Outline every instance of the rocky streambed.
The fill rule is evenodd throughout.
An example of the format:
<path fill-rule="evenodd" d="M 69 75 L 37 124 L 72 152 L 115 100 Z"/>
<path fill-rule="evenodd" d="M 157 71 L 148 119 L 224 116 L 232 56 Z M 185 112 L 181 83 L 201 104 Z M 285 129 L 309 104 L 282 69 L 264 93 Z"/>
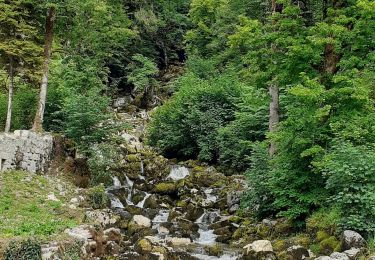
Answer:
<path fill-rule="evenodd" d="M 366 241 L 358 234 L 351 231 L 344 232 L 341 242 L 336 234 L 328 230 L 321 230 L 315 226 L 309 227 L 302 233 L 296 231 L 290 221 L 283 219 L 257 221 L 252 219 L 250 213 L 240 209 L 240 198 L 247 189 L 245 178 L 241 175 L 227 176 L 213 167 L 194 161 L 179 162 L 165 158 L 141 142 L 147 113 L 142 113 L 136 118 L 123 115 L 123 120 L 134 126 L 128 131 L 119 133 L 116 139 L 116 159 L 114 165 L 110 168 L 111 184 L 106 187 L 104 194 L 108 199 L 107 208 L 86 208 L 84 224 L 64 232 L 73 240 L 71 244 L 78 246 L 80 259 L 139 259 L 192 260 L 279 259 L 356 259 L 365 253 Z M 68 259 L 60 256 L 70 248 L 66 243 L 62 246 L 53 242 L 43 247 L 43 259 Z M 73 207 L 87 206 L 82 197 L 72 199 Z"/>

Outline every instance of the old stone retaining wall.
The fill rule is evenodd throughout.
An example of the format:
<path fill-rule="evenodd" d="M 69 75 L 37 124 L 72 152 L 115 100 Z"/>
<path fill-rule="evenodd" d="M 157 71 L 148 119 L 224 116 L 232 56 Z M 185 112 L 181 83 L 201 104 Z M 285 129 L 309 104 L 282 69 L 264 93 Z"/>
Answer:
<path fill-rule="evenodd" d="M 52 155 L 53 149 L 53 136 L 50 134 L 41 134 L 25 130 L 18 130 L 10 134 L 0 134 L 0 172 L 10 170 L 24 170 L 33 173 L 42 172 L 40 173 L 45 173 L 48 169 Z"/>

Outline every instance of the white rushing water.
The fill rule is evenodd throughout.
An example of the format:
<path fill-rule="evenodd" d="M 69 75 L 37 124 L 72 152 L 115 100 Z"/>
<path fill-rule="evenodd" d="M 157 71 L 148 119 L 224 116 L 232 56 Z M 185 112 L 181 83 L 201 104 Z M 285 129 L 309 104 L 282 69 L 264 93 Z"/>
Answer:
<path fill-rule="evenodd" d="M 118 177 L 117 176 L 113 176 L 115 177 L 112 177 L 113 181 L 113 186 L 116 187 L 121 187 L 121 183 Z"/>
<path fill-rule="evenodd" d="M 143 208 L 144 206 L 144 204 L 147 199 L 148 198 L 152 195 L 148 193 L 146 193 L 146 194 L 142 201 L 139 202 L 136 206 L 140 208 Z"/>
<path fill-rule="evenodd" d="M 192 256 L 197 258 L 201 260 L 234 260 L 238 259 L 238 256 L 229 254 L 223 254 L 223 255 L 218 257 L 214 256 L 210 256 L 202 254 L 192 254 Z"/>
<path fill-rule="evenodd" d="M 174 164 L 171 168 L 171 171 L 167 178 L 170 179 L 177 181 L 185 178 L 190 175 L 190 173 L 189 169 L 183 166 L 175 165 Z"/>
<path fill-rule="evenodd" d="M 205 230 L 202 228 L 198 229 L 199 237 L 197 240 L 193 241 L 198 244 L 205 245 L 214 245 L 216 241 L 217 235 L 214 234 L 214 230 Z"/>
<path fill-rule="evenodd" d="M 117 197 L 113 195 L 114 196 L 110 196 L 111 206 L 111 208 L 119 208 L 123 209 L 124 207 L 120 200 Z"/>
<path fill-rule="evenodd" d="M 156 215 L 152 221 L 153 224 L 152 229 L 157 230 L 159 235 L 166 235 L 170 232 L 167 229 L 163 228 L 162 228 L 160 224 L 168 222 L 169 212 L 169 210 L 160 210 L 158 214 L 159 215 Z"/>

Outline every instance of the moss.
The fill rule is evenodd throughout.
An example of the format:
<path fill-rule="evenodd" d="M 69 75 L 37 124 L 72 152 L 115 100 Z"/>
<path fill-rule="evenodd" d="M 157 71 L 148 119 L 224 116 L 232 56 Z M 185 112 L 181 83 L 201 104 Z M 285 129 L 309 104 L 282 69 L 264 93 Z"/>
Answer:
<path fill-rule="evenodd" d="M 240 221 L 244 220 L 240 217 L 238 216 L 233 216 L 231 217 L 230 217 L 229 221 L 232 223 L 237 223 L 238 224 L 242 222 Z"/>
<path fill-rule="evenodd" d="M 126 160 L 129 162 L 133 162 L 132 163 L 136 162 L 140 162 L 141 160 L 140 156 L 137 154 L 130 154 L 126 156 Z"/>
<path fill-rule="evenodd" d="M 265 239 L 269 237 L 270 235 L 271 237 L 272 231 L 271 227 L 270 227 L 266 225 L 261 224 L 258 228 L 257 231 L 257 233 L 261 238 Z"/>
<path fill-rule="evenodd" d="M 289 259 L 288 255 L 286 251 L 283 251 L 278 254 L 277 255 L 277 259 L 282 260 L 289 260 Z"/>
<path fill-rule="evenodd" d="M 215 244 L 215 245 L 207 247 L 205 247 L 205 251 L 211 256 L 215 256 L 218 257 L 222 255 L 223 254 L 223 250 L 221 246 L 219 244 Z"/>
<path fill-rule="evenodd" d="M 293 231 L 294 231 L 292 222 L 289 220 L 279 220 L 274 227 L 274 233 L 276 234 L 287 235 L 293 233 Z"/>
<path fill-rule="evenodd" d="M 313 244 L 310 246 L 310 250 L 315 254 L 319 254 L 321 250 L 320 245 L 318 242 L 317 244 Z"/>
<path fill-rule="evenodd" d="M 316 238 L 318 242 L 320 242 L 330 237 L 330 233 L 329 235 L 326 231 L 323 231 L 321 230 L 316 233 Z"/>
<path fill-rule="evenodd" d="M 177 188 L 175 184 L 173 183 L 159 183 L 155 185 L 154 191 L 155 193 L 164 194 L 172 194 L 177 192 Z"/>
<path fill-rule="evenodd" d="M 149 240 L 145 239 L 138 240 L 135 246 L 135 249 L 138 253 L 143 254 L 151 252 L 153 248 L 151 242 Z"/>
<path fill-rule="evenodd" d="M 160 246 L 154 246 L 152 250 L 154 252 L 155 252 L 159 253 L 163 255 L 167 255 L 168 254 L 168 250 L 164 247 Z"/>
<path fill-rule="evenodd" d="M 304 234 L 301 234 L 297 236 L 292 239 L 293 243 L 293 244 L 298 245 L 300 245 L 306 248 L 310 247 L 311 241 L 310 237 Z"/>
<path fill-rule="evenodd" d="M 273 248 L 276 252 L 280 252 L 286 250 L 288 246 L 286 241 L 281 239 L 280 240 L 276 240 L 273 244 Z"/>
<path fill-rule="evenodd" d="M 176 205 L 178 206 L 176 207 L 182 207 L 182 208 L 187 206 L 187 202 L 183 200 L 182 201 L 178 201 Z"/>
<path fill-rule="evenodd" d="M 339 210 L 334 208 L 330 209 L 322 209 L 316 212 L 310 217 L 306 220 L 306 227 L 308 232 L 313 234 L 318 231 L 320 230 L 324 230 L 328 233 L 332 235 L 336 233 L 337 229 L 337 224 L 341 218 L 341 214 Z"/>
<path fill-rule="evenodd" d="M 335 251 L 340 251 L 341 248 L 341 244 L 339 240 L 337 240 L 337 238 L 333 236 L 330 237 L 325 239 L 320 242 L 320 253 L 328 255 Z"/>

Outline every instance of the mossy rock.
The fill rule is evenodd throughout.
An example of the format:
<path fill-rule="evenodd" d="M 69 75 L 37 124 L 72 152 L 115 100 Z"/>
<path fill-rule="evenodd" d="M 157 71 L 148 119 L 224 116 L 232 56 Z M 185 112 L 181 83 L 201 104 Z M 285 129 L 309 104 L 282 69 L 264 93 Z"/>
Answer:
<path fill-rule="evenodd" d="M 283 236 L 294 233 L 293 223 L 289 220 L 283 219 L 284 220 L 279 220 L 274 227 L 274 233 L 279 235 L 283 235 Z"/>
<path fill-rule="evenodd" d="M 321 230 L 316 233 L 316 238 L 318 242 L 320 242 L 330 237 L 330 236 L 332 236 L 325 231 Z"/>
<path fill-rule="evenodd" d="M 135 194 L 134 196 L 133 194 L 132 200 L 134 204 L 137 204 L 144 199 L 144 195 L 139 194 Z"/>
<path fill-rule="evenodd" d="M 183 208 L 187 206 L 188 204 L 186 201 L 182 200 L 181 200 L 177 202 L 176 205 L 178 207 L 182 207 Z"/>
<path fill-rule="evenodd" d="M 136 162 L 140 162 L 141 160 L 140 156 L 138 155 L 140 154 L 130 154 L 126 156 L 126 160 L 129 162 L 133 163 Z"/>
<path fill-rule="evenodd" d="M 342 250 L 341 249 L 341 243 L 336 237 L 332 236 L 330 237 L 325 239 L 320 242 L 320 253 L 327 255 L 329 255 L 333 252 Z"/>
<path fill-rule="evenodd" d="M 222 247 L 218 244 L 214 244 L 216 245 L 210 246 L 205 247 L 205 251 L 209 254 L 207 255 L 219 257 L 222 255 L 223 255 L 223 251 Z"/>
<path fill-rule="evenodd" d="M 147 239 L 143 238 L 143 239 L 138 240 L 134 247 L 135 251 L 140 254 L 147 254 L 154 250 L 151 242 Z"/>
<path fill-rule="evenodd" d="M 267 225 L 262 224 L 258 226 L 257 230 L 257 234 L 260 238 L 265 239 L 270 238 L 272 234 L 272 227 L 271 227 Z"/>
<path fill-rule="evenodd" d="M 277 259 L 280 260 L 292 260 L 294 259 L 290 259 L 288 256 L 287 251 L 283 251 L 277 254 Z"/>
<path fill-rule="evenodd" d="M 154 192 L 159 194 L 166 195 L 170 195 L 175 194 L 179 191 L 178 190 L 177 186 L 173 183 L 159 183 L 155 185 Z"/>
<path fill-rule="evenodd" d="M 277 241 L 273 242 L 273 248 L 276 252 L 280 252 L 286 250 L 288 248 L 288 244 L 286 240 L 281 239 L 279 240 L 275 240 Z"/>
<path fill-rule="evenodd" d="M 153 252 L 159 253 L 165 256 L 169 253 L 167 249 L 167 248 L 160 246 L 154 246 L 152 252 Z"/>
<path fill-rule="evenodd" d="M 292 244 L 297 245 L 299 245 L 306 248 L 310 248 L 309 247 L 311 243 L 311 240 L 309 236 L 305 234 L 300 234 L 290 240 L 292 240 Z"/>

